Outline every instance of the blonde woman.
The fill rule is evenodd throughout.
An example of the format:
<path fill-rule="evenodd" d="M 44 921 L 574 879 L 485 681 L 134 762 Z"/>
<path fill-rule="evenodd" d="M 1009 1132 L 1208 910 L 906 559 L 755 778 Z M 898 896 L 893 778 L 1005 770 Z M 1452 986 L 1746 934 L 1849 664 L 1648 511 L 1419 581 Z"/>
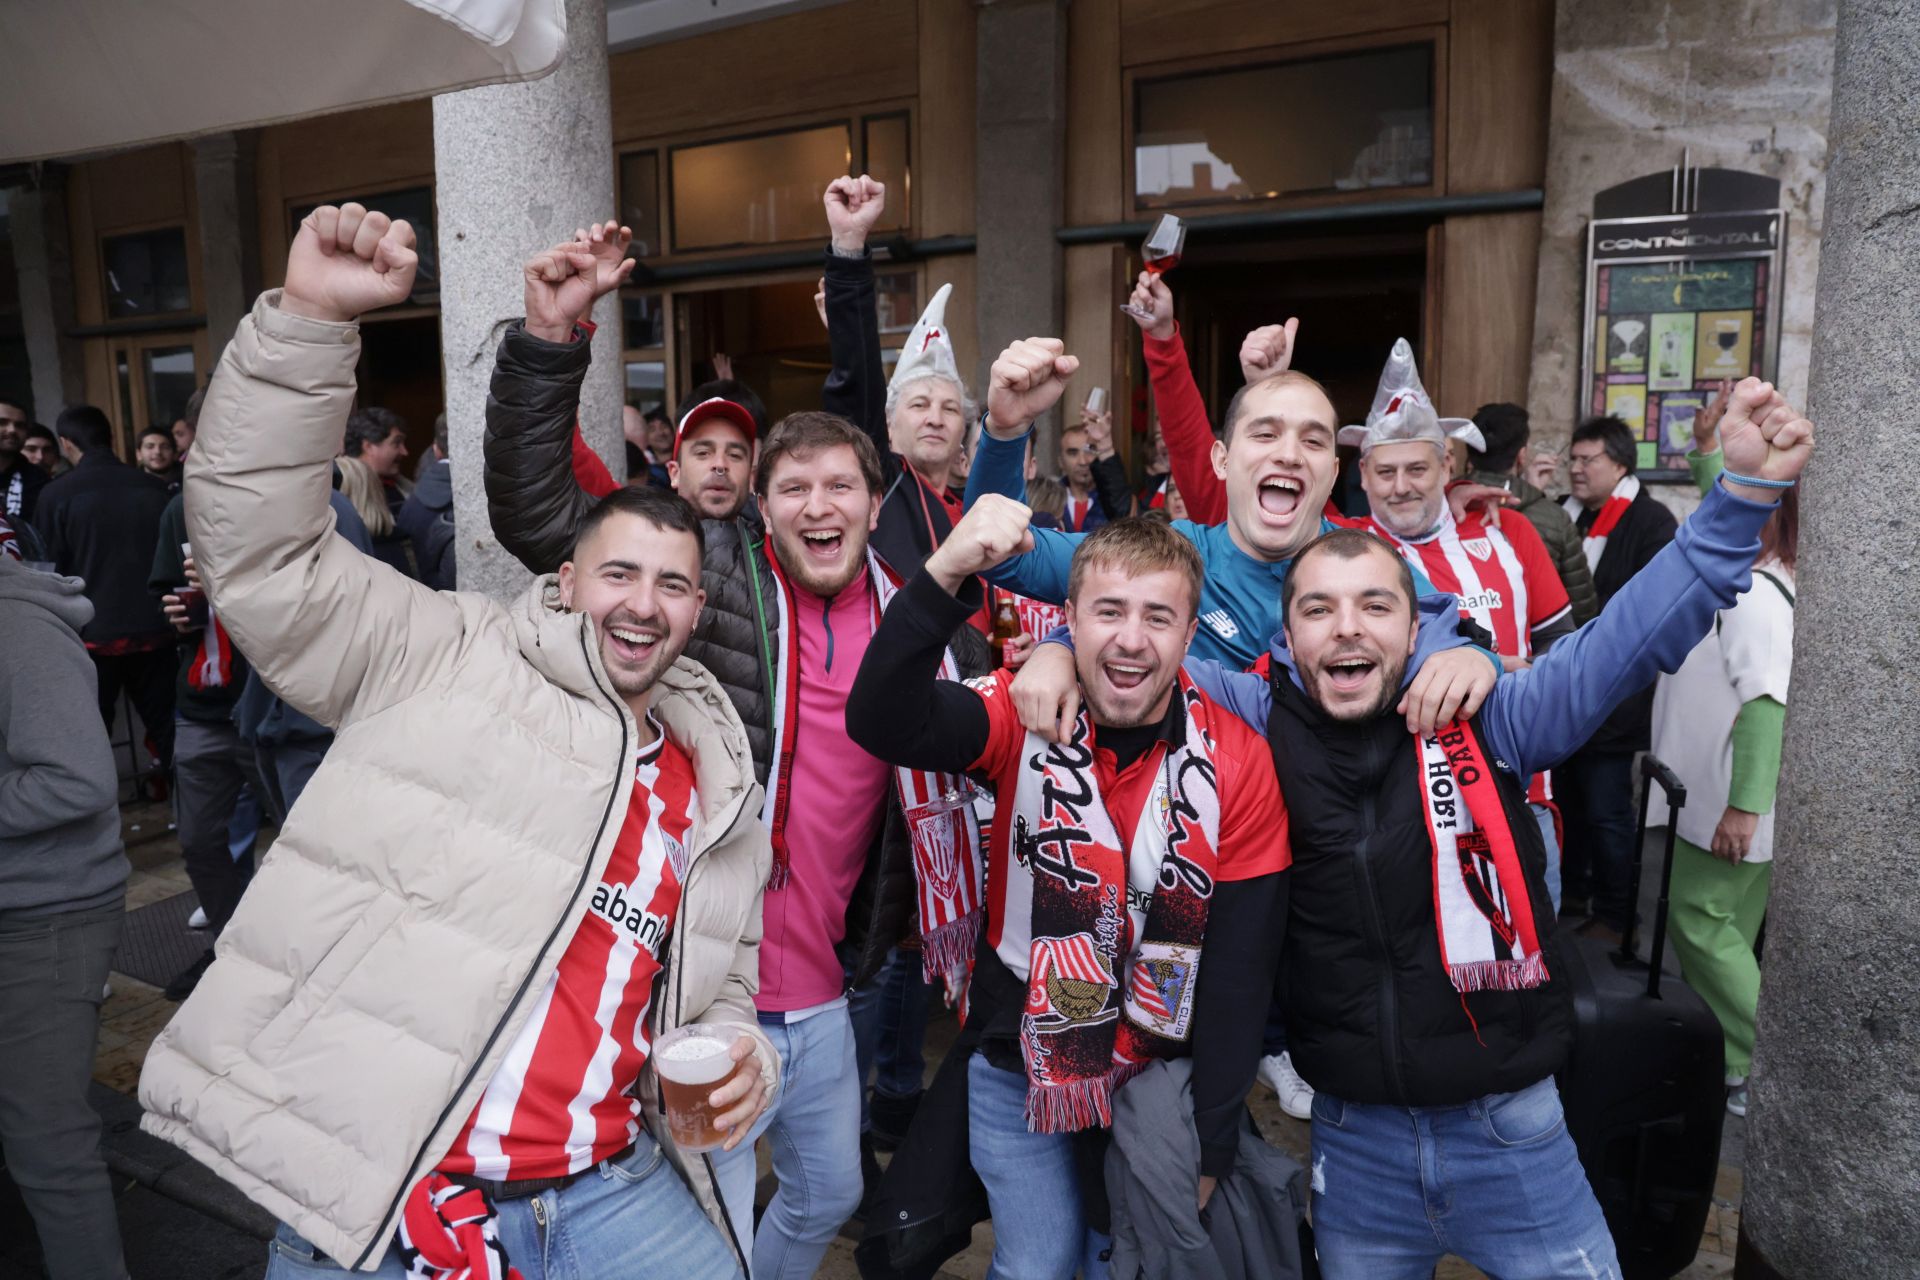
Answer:
<path fill-rule="evenodd" d="M 411 558 L 409 540 L 397 531 L 393 513 L 386 500 L 383 484 L 370 465 L 360 458 L 341 455 L 335 459 L 338 487 L 364 523 L 372 545 L 372 555 L 410 577 L 417 577 Z"/>

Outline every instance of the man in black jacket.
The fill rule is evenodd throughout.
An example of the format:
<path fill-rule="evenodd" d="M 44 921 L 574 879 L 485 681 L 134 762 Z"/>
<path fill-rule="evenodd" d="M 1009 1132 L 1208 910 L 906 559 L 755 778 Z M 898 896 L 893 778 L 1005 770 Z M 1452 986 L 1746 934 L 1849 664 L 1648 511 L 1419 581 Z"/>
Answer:
<path fill-rule="evenodd" d="M 448 431 L 444 411 L 435 418 L 432 452 L 416 474 L 414 491 L 407 495 L 395 514 L 395 528 L 412 542 L 420 582 L 435 590 L 456 590 L 456 560 L 454 548 L 454 518 Z"/>
<path fill-rule="evenodd" d="M 34 526 L 60 573 L 82 578 L 95 613 L 81 633 L 98 672 L 98 699 L 103 717 L 111 727 L 120 690 L 128 690 L 164 771 L 171 771 L 174 730 L 175 637 L 147 583 L 158 539 L 161 514 L 170 499 L 166 484 L 119 460 L 113 452 L 113 430 L 103 411 L 83 404 L 64 410 L 55 423 L 63 454 L 74 464 L 68 473 L 50 482 L 41 495 Z"/>
<path fill-rule="evenodd" d="M 14 524 L 33 521 L 39 495 L 49 482 L 48 473 L 22 455 L 31 421 L 24 405 L 0 398 L 0 514 Z"/>
<path fill-rule="evenodd" d="M 1567 837 L 1563 868 L 1563 915 L 1592 917 L 1582 932 L 1617 942 L 1635 913 L 1628 892 L 1634 855 L 1633 756 L 1649 747 L 1653 687 L 1650 681 L 1624 700 L 1554 777 Z M 1676 518 L 1641 483 L 1636 474 L 1636 444 L 1632 430 L 1617 417 L 1600 417 L 1583 422 L 1573 433 L 1569 466 L 1572 494 L 1563 505 L 1579 532 L 1601 608 L 1675 536 Z"/>

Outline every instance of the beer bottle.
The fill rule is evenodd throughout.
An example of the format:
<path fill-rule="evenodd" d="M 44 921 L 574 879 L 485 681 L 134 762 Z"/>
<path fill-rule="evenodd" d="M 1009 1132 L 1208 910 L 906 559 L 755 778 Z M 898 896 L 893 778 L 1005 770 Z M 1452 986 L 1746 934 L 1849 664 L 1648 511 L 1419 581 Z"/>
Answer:
<path fill-rule="evenodd" d="M 991 633 L 991 638 L 997 666 L 1006 666 L 1009 646 L 1020 633 L 1020 624 L 1012 593 L 1004 591 L 995 591 L 996 604 Z"/>

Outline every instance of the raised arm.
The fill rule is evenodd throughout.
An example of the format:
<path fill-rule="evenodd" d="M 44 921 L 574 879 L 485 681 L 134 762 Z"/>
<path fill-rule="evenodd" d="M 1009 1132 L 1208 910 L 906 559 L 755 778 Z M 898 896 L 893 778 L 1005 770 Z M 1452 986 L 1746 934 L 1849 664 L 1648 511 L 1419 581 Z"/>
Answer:
<path fill-rule="evenodd" d="M 1143 271 L 1130 301 L 1152 315 L 1150 321 L 1133 316 L 1143 333 L 1143 352 L 1173 480 L 1187 504 L 1189 517 L 1199 524 L 1219 523 L 1227 516 L 1225 483 L 1212 471 L 1211 452 L 1214 436 L 1203 398 L 1191 372 L 1174 316 L 1171 292 L 1162 278 Z"/>
<path fill-rule="evenodd" d="M 828 330 L 832 366 L 822 393 L 823 408 L 849 420 L 873 441 L 882 461 L 885 484 L 891 485 L 902 465 L 892 446 L 886 418 L 886 375 L 880 347 L 873 265 L 867 246 L 868 235 L 885 209 L 885 185 L 868 176 L 835 178 L 822 196 L 831 237 L 823 281 L 825 318 Z"/>
<path fill-rule="evenodd" d="M 458 651 L 467 611 L 454 597 L 433 592 L 332 536 L 331 471 L 354 395 L 359 343 L 356 315 L 407 297 L 417 264 L 411 228 L 350 204 L 317 209 L 303 221 L 290 254 L 284 289 L 263 295 L 227 345 L 208 392 L 185 476 L 186 522 L 199 573 L 222 622 L 268 684 L 291 705 L 331 725 L 370 714 L 402 699 L 437 676 Z"/>
<path fill-rule="evenodd" d="M 1112 442 L 1113 422 L 1111 411 L 1092 413 L 1083 408 L 1080 420 L 1095 456 L 1091 469 L 1094 492 L 1102 510 L 1109 520 L 1119 520 L 1135 514 L 1136 503 L 1123 461 L 1119 457 Z"/>

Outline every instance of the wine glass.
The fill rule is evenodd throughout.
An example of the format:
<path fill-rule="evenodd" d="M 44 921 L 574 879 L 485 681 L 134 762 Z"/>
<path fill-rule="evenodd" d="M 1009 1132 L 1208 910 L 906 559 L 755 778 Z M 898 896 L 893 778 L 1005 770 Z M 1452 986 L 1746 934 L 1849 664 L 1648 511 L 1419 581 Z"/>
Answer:
<path fill-rule="evenodd" d="M 1183 249 L 1186 230 L 1183 220 L 1176 215 L 1168 214 L 1160 217 L 1142 246 L 1142 259 L 1147 272 L 1158 275 L 1178 265 Z M 1142 321 L 1152 321 L 1152 313 L 1129 302 L 1119 307 L 1122 311 Z"/>

